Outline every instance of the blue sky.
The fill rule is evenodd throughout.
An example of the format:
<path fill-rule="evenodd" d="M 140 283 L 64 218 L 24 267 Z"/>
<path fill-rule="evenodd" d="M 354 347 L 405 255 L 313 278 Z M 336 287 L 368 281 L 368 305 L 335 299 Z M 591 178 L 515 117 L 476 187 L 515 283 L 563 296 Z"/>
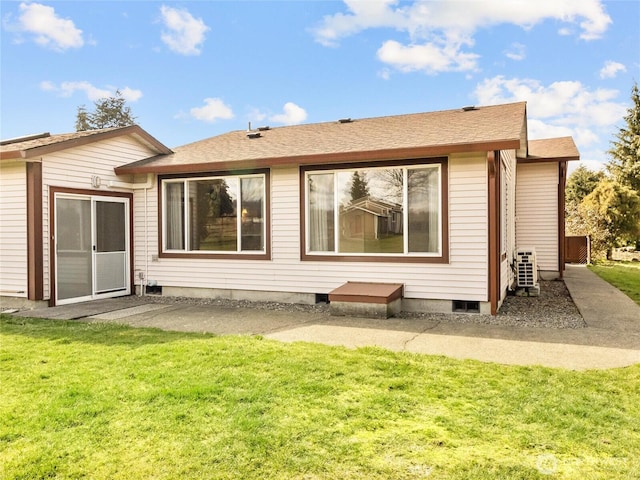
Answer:
<path fill-rule="evenodd" d="M 530 139 L 573 135 L 585 164 L 596 169 L 608 160 L 605 153 L 630 104 L 632 82 L 640 80 L 640 0 L 484 0 L 398 1 L 350 0 L 344 1 L 198 1 L 174 2 L 136 1 L 1 1 L 1 135 L 3 139 L 39 132 L 73 132 L 77 106 L 92 108 L 95 100 L 121 90 L 141 127 L 171 148 L 232 130 L 262 125 L 274 126 L 400 114 L 527 100 Z"/>

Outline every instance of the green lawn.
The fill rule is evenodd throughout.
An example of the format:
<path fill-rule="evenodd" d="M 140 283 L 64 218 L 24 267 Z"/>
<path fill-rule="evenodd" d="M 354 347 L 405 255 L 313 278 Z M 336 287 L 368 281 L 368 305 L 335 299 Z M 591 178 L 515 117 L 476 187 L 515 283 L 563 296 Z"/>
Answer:
<path fill-rule="evenodd" d="M 589 269 L 620 290 L 640 305 L 640 262 L 608 261 L 601 261 L 593 265 L 589 265 Z"/>
<path fill-rule="evenodd" d="M 311 344 L 286 344 L 255 337 L 200 335 L 100 324 L 1 317 L 0 322 L 0 479 L 72 478 L 111 479 L 481 479 L 640 478 L 640 366 L 603 371 L 573 372 L 558 369 L 502 366 L 367 348 L 354 350 Z"/>

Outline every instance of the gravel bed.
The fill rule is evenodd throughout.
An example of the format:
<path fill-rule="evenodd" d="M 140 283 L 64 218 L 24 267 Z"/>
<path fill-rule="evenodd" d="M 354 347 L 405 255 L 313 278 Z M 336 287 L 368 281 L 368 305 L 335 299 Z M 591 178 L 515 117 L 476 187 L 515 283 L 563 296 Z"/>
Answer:
<path fill-rule="evenodd" d="M 322 303 L 313 305 L 307 304 L 301 304 L 274 302 L 239 300 L 204 298 L 180 297 L 171 297 L 152 294 L 148 294 L 143 298 L 150 303 L 177 304 L 202 305 L 203 306 L 210 305 L 225 308 L 250 308 L 260 310 L 281 311 L 285 312 L 324 313 L 329 314 L 329 308 L 328 304 Z"/>
<path fill-rule="evenodd" d="M 540 295 L 536 297 L 509 295 L 503 303 L 497 315 L 420 313 L 401 312 L 398 318 L 421 318 L 443 322 L 467 323 L 506 326 L 535 327 L 542 328 L 585 328 L 586 324 L 574 303 L 563 281 L 540 281 Z M 174 304 L 178 303 L 201 305 L 209 305 L 230 308 L 249 308 L 274 311 L 312 313 L 329 315 L 329 306 L 325 304 L 308 305 L 273 302 L 256 302 L 241 300 L 175 297 L 167 297 L 152 295 L 147 295 L 144 300 L 151 302 Z"/>
<path fill-rule="evenodd" d="M 583 328 L 587 326 L 572 299 L 563 280 L 554 281 L 540 281 L 540 295 L 536 297 L 516 296 L 508 296 L 499 311 L 498 317 L 502 316 L 525 322 L 530 326 L 537 326 L 557 328 Z"/>
<path fill-rule="evenodd" d="M 565 284 L 561 279 L 554 281 L 540 281 L 540 295 L 536 297 L 510 295 L 505 299 L 496 316 L 473 314 L 435 314 L 407 313 L 403 312 L 400 316 L 406 318 L 427 318 L 444 322 L 450 322 L 483 324 L 503 326 L 512 326 L 546 328 L 583 328 L 587 326 L 574 303 Z"/>

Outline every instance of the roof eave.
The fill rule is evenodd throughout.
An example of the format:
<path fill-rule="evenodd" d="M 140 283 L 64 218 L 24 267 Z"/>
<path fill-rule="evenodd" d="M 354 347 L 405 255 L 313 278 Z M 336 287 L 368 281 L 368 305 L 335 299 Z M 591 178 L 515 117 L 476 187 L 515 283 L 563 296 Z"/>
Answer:
<path fill-rule="evenodd" d="M 580 155 L 573 155 L 571 156 L 564 156 L 542 157 L 538 157 L 530 156 L 526 158 L 517 158 L 517 163 L 524 164 L 547 163 L 556 162 L 571 161 L 575 161 L 580 160 Z"/>
<path fill-rule="evenodd" d="M 196 173 L 210 171 L 225 171 L 244 170 L 282 166 L 302 165 L 356 163 L 371 161 L 383 161 L 424 158 L 461 153 L 486 152 L 487 151 L 517 149 L 521 143 L 519 138 L 474 143 L 454 144 L 369 151 L 343 152 L 293 156 L 235 160 L 164 165 L 154 165 L 154 161 L 144 161 L 118 167 L 114 170 L 117 175 L 147 173 L 167 174 L 172 173 Z"/>
<path fill-rule="evenodd" d="M 6 151 L 0 152 L 0 160 L 18 160 L 26 158 L 23 151 L 19 150 L 14 150 L 10 151 Z"/>
<path fill-rule="evenodd" d="M 23 159 L 40 156 L 71 148 L 77 147 L 93 143 L 97 141 L 113 138 L 125 135 L 133 135 L 137 137 L 144 143 L 151 148 L 162 154 L 171 154 L 173 151 L 164 145 L 137 125 L 130 126 L 98 133 L 78 138 L 75 138 L 38 147 L 16 150 L 2 153 L 1 159 L 10 158 L 16 159 L 21 158 Z"/>

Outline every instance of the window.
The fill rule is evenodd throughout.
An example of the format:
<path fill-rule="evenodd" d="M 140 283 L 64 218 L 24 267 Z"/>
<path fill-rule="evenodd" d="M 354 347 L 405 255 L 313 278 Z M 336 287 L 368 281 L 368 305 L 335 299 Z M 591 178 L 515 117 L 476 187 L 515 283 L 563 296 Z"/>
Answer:
<path fill-rule="evenodd" d="M 162 179 L 163 211 L 163 251 L 170 253 L 218 254 L 266 254 L 266 174 L 250 174 L 246 175 L 203 177 L 185 179 Z"/>
<path fill-rule="evenodd" d="M 402 166 L 374 166 L 370 168 L 351 168 L 331 170 L 306 170 L 304 175 L 306 202 L 305 209 L 305 240 L 306 250 L 303 256 L 309 259 L 319 259 L 324 256 L 339 256 L 444 258 L 443 249 L 445 233 L 443 227 L 445 220 L 443 204 L 443 160 L 433 163 Z"/>

